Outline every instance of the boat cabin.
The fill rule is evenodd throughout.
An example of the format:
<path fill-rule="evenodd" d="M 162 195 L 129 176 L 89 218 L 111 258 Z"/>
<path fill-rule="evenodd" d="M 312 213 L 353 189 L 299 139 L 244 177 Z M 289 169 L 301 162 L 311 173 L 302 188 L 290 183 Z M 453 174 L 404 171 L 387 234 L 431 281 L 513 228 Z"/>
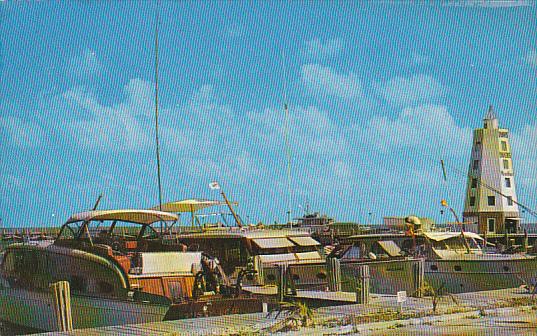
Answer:
<path fill-rule="evenodd" d="M 478 234 L 471 232 L 423 232 L 422 236 L 423 238 L 424 252 L 429 259 L 456 259 L 466 255 L 483 255 L 483 244 L 484 240 Z"/>
<path fill-rule="evenodd" d="M 1 270 L 4 279 L 14 286 L 48 290 L 49 283 L 61 280 L 69 280 L 73 292 L 92 295 L 123 296 L 128 292 L 139 297 L 153 298 L 164 297 L 174 302 L 180 302 L 207 292 L 218 292 L 222 279 L 227 280 L 215 263 L 207 256 L 200 251 L 186 252 L 186 246 L 165 240 L 162 234 L 178 217 L 173 214 L 150 210 L 98 210 L 75 214 L 63 225 L 54 243 L 42 244 L 16 244 L 9 247 L 6 251 Z M 201 292 L 193 293 L 195 288 Z"/>
<path fill-rule="evenodd" d="M 187 245 L 191 251 L 202 250 L 219 259 L 225 272 L 233 277 L 242 269 L 255 262 L 265 264 L 318 262 L 324 260 L 320 250 L 320 243 L 311 237 L 308 232 L 285 229 L 268 229 L 227 227 L 211 229 L 196 233 L 186 233 L 178 236 L 178 240 Z"/>

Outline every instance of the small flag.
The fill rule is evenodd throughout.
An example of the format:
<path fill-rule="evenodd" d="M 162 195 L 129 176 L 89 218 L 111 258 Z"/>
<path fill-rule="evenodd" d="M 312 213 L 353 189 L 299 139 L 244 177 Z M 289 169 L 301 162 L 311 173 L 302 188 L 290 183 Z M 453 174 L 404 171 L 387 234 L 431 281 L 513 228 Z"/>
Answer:
<path fill-rule="evenodd" d="M 219 182 L 214 181 L 209 184 L 209 188 L 213 190 L 219 190 L 220 188 L 219 184 L 217 183 Z"/>

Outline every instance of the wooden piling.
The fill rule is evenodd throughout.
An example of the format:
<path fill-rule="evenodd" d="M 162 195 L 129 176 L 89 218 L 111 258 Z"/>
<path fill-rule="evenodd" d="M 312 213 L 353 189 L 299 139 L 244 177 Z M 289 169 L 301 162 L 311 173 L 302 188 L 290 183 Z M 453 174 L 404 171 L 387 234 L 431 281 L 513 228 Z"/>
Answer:
<path fill-rule="evenodd" d="M 524 230 L 523 247 L 524 252 L 527 252 L 528 248 L 528 233 L 526 227 Z"/>
<path fill-rule="evenodd" d="M 278 298 L 279 302 L 284 302 L 285 300 L 285 296 L 287 289 L 287 265 L 285 264 L 279 264 L 278 267 L 278 275 L 277 290 Z"/>
<path fill-rule="evenodd" d="M 369 304 L 369 288 L 370 274 L 368 265 L 361 265 L 358 269 L 358 274 L 356 288 L 356 303 L 361 304 Z"/>
<path fill-rule="evenodd" d="M 424 259 L 419 259 L 412 265 L 413 273 L 413 291 L 415 296 L 418 297 L 422 297 L 422 290 L 424 283 L 424 273 L 425 263 Z"/>
<path fill-rule="evenodd" d="M 328 258 L 327 261 L 327 267 L 329 278 L 328 287 L 330 291 L 341 291 L 341 271 L 340 260 L 336 258 Z"/>
<path fill-rule="evenodd" d="M 73 329 L 70 296 L 70 287 L 68 281 L 60 281 L 50 285 L 51 289 L 54 299 L 54 306 L 55 314 L 57 318 L 57 327 L 59 332 L 72 331 Z"/>
<path fill-rule="evenodd" d="M 257 271 L 257 283 L 262 286 L 265 285 L 265 281 L 264 274 L 263 264 L 261 260 L 260 256 L 256 255 L 253 259 L 254 266 L 254 270 Z"/>

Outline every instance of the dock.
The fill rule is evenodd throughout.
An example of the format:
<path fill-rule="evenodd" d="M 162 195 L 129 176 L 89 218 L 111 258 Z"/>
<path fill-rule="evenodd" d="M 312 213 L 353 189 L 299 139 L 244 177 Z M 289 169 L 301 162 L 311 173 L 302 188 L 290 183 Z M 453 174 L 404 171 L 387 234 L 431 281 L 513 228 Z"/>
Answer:
<path fill-rule="evenodd" d="M 457 302 L 447 297 L 440 298 L 436 313 L 432 313 L 432 298 L 428 297 L 422 298 L 409 297 L 402 307 L 402 311 L 395 295 L 372 295 L 371 299 L 369 304 L 351 304 L 323 307 L 314 310 L 314 316 L 317 327 L 302 329 L 313 334 L 317 332 L 328 333 L 335 333 L 334 330 L 354 328 L 359 329 L 372 323 L 386 322 L 386 327 L 390 330 L 390 321 L 396 321 L 413 319 L 419 321 L 429 318 L 439 320 L 452 318 L 458 314 L 467 314 L 463 316 L 477 316 L 486 310 L 507 309 L 504 307 L 528 307 L 537 304 L 537 298 L 521 288 L 458 294 L 454 295 Z M 267 335 L 275 332 L 274 326 L 282 323 L 289 315 L 284 312 L 280 314 L 274 312 L 223 316 L 129 325 L 76 330 L 70 332 L 41 334 L 45 335 L 190 335 L 225 335 L 245 333 L 256 333 L 262 335 Z M 309 293 L 305 291 L 301 294 L 307 297 Z"/>

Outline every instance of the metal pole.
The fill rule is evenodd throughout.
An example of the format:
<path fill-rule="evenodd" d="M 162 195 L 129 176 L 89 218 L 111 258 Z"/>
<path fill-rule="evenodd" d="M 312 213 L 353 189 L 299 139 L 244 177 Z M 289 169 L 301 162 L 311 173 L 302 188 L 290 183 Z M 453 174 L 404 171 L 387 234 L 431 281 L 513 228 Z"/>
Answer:
<path fill-rule="evenodd" d="M 231 204 L 227 198 L 223 190 L 221 188 L 221 194 L 224 199 L 224 200 L 231 212 L 239 228 L 242 228 L 243 226 L 238 216 L 234 210 Z"/>
<path fill-rule="evenodd" d="M 158 110 L 158 37 L 159 15 L 158 6 L 159 2 L 157 1 L 156 21 L 155 32 L 155 131 L 156 149 L 157 171 L 158 190 L 159 210 L 162 211 L 162 196 L 161 173 L 160 161 L 159 138 L 159 134 L 158 121 L 159 117 Z M 161 235 L 163 232 L 163 221 L 160 221 Z"/>

